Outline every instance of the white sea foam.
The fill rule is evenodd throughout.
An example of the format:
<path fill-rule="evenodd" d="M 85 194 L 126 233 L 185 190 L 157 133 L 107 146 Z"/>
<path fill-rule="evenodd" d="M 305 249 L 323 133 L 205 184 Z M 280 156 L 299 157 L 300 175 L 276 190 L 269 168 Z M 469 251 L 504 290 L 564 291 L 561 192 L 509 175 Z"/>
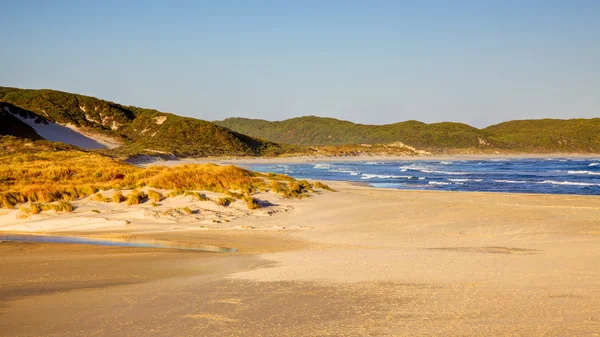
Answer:
<path fill-rule="evenodd" d="M 312 167 L 315 169 L 330 169 L 331 167 L 331 165 L 327 164 L 317 164 Z"/>
<path fill-rule="evenodd" d="M 461 175 L 468 174 L 465 172 L 456 172 L 442 171 L 438 170 L 434 167 L 430 166 L 414 164 L 410 164 L 412 165 L 405 166 L 401 166 L 400 169 L 402 172 L 406 172 L 410 170 L 412 171 L 416 171 L 426 173 L 442 174 L 449 175 Z"/>
<path fill-rule="evenodd" d="M 508 180 L 494 180 L 494 182 L 503 183 L 517 184 L 521 184 L 528 183 L 528 181 L 524 181 Z"/>
<path fill-rule="evenodd" d="M 380 162 L 376 162 L 370 161 L 372 162 L 367 162 L 364 164 L 369 165 L 380 165 L 385 163 Z"/>
<path fill-rule="evenodd" d="M 430 185 L 449 185 L 452 183 L 445 182 L 431 181 L 427 183 Z"/>
<path fill-rule="evenodd" d="M 581 170 L 571 170 L 566 173 L 571 174 L 577 174 L 594 175 L 600 175 L 600 172 L 596 172 Z"/>
<path fill-rule="evenodd" d="M 454 164 L 450 161 L 441 161 L 440 164 L 445 165 L 451 165 Z"/>
<path fill-rule="evenodd" d="M 464 178 L 466 179 L 448 179 L 449 181 L 456 182 L 481 182 L 484 180 L 482 179 L 468 179 Z"/>
<path fill-rule="evenodd" d="M 600 163 L 598 162 L 592 162 L 594 163 L 590 163 L 588 166 L 592 167 L 593 166 L 598 166 Z"/>
<path fill-rule="evenodd" d="M 401 166 L 399 167 L 401 171 L 405 171 L 410 170 L 418 171 L 425 170 L 433 168 L 432 167 L 428 165 L 415 164 L 411 164 L 409 165 Z"/>
<path fill-rule="evenodd" d="M 420 172 L 427 173 L 441 174 L 452 175 L 464 175 L 468 173 L 464 172 L 451 172 L 447 171 L 429 170 L 423 170 Z"/>
<path fill-rule="evenodd" d="M 538 182 L 536 183 L 540 184 L 544 184 L 563 185 L 584 186 L 600 186 L 600 184 L 580 182 L 562 181 L 544 180 L 546 181 Z"/>
<path fill-rule="evenodd" d="M 369 174 L 362 174 L 361 179 L 365 179 L 366 180 L 375 178 L 382 179 L 410 179 L 413 177 L 411 176 L 405 176 L 389 175 Z"/>
<path fill-rule="evenodd" d="M 349 174 L 353 176 L 355 176 L 359 174 L 359 172 L 351 170 L 343 169 L 333 169 L 328 171 L 332 172 L 341 173 L 345 173 Z"/>

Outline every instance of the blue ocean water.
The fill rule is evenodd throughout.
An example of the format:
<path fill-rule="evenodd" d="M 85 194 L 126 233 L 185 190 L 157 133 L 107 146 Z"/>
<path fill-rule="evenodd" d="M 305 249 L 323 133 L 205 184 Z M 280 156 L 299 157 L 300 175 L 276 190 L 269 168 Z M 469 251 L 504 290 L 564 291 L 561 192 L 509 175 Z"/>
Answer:
<path fill-rule="evenodd" d="M 399 161 L 327 162 L 292 164 L 257 164 L 247 165 L 250 169 L 261 172 L 273 172 L 286 174 L 299 179 L 333 180 L 357 182 L 365 182 L 375 187 L 415 190 L 480 191 L 493 192 L 600 195 L 600 158 L 577 159 L 563 159 L 550 158 L 546 159 L 505 159 L 434 161 Z"/>

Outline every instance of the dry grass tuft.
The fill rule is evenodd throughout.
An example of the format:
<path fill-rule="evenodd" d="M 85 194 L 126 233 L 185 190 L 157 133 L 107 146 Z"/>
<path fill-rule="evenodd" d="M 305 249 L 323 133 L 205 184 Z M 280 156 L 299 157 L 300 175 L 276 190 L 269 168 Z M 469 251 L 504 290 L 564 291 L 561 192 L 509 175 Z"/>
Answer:
<path fill-rule="evenodd" d="M 224 194 L 229 197 L 237 199 L 243 199 L 244 197 L 244 195 L 243 194 L 232 191 L 225 191 Z"/>
<path fill-rule="evenodd" d="M 29 208 L 24 205 L 20 205 L 19 208 L 20 211 L 25 217 L 31 214 L 38 214 L 43 211 L 67 212 L 71 212 L 75 209 L 70 202 L 62 201 L 56 203 L 50 203 L 46 204 L 36 203 L 31 202 L 29 205 Z"/>
<path fill-rule="evenodd" d="M 42 210 L 42 208 L 40 204 L 38 203 L 31 203 L 30 201 L 30 209 L 29 209 L 31 214 L 39 214 Z"/>
<path fill-rule="evenodd" d="M 258 201 L 258 200 L 248 195 L 242 198 L 243 201 L 246 202 L 248 209 L 252 209 L 250 210 L 261 208 L 261 206 Z"/>
<path fill-rule="evenodd" d="M 171 190 L 169 194 L 171 197 L 175 197 L 181 195 L 185 193 L 185 190 L 180 188 L 178 189 Z"/>
<path fill-rule="evenodd" d="M 316 188 L 333 192 L 335 192 L 335 190 L 334 190 L 327 185 L 321 182 L 318 182 L 318 181 L 313 184 L 312 185 L 313 188 Z"/>
<path fill-rule="evenodd" d="M 147 197 L 146 193 L 136 190 L 131 191 L 127 196 L 126 205 L 130 206 L 131 205 L 138 205 L 142 203 Z"/>
<path fill-rule="evenodd" d="M 162 198 L 162 194 L 160 192 L 153 190 L 149 190 L 147 193 L 149 199 L 156 203 L 160 202 Z"/>
<path fill-rule="evenodd" d="M 125 197 L 124 197 L 122 192 L 120 191 L 116 191 L 112 196 L 111 198 L 112 202 L 116 203 L 120 203 L 124 201 L 125 201 Z"/>
<path fill-rule="evenodd" d="M 198 192 L 190 191 L 186 191 L 184 195 L 186 196 L 190 196 L 194 199 L 200 201 L 208 201 L 211 199 L 205 196 L 205 195 Z"/>
<path fill-rule="evenodd" d="M 219 198 L 215 201 L 217 205 L 226 207 L 230 205 L 231 203 L 235 201 L 234 199 L 229 197 L 224 197 L 226 198 Z"/>
<path fill-rule="evenodd" d="M 105 203 L 109 201 L 108 200 L 104 195 L 100 193 L 97 193 L 91 196 L 91 198 L 92 200 Z"/>

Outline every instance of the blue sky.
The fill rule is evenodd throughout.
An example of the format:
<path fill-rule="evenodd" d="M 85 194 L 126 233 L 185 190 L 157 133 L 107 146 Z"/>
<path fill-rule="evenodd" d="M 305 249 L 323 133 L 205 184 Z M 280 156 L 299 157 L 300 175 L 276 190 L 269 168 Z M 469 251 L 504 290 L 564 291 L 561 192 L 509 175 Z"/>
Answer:
<path fill-rule="evenodd" d="M 458 121 L 481 127 L 509 119 L 600 117 L 600 1 L 512 1 L 325 1 L 86 1 L 0 1 L 1 22 L 0 85 L 27 88 L 48 88 L 90 95 L 124 104 L 147 107 L 208 120 L 237 116 L 278 120 L 305 115 L 328 116 L 362 123 L 379 124 L 414 119 L 427 122 Z"/>

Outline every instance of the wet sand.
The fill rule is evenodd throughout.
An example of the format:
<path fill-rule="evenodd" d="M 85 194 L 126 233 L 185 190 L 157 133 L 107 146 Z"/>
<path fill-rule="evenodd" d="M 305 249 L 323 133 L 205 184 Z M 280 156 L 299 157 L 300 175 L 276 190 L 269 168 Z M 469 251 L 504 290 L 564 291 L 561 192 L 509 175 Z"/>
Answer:
<path fill-rule="evenodd" d="M 423 335 L 456 336 L 505 335 L 563 335 L 596 336 L 600 328 L 600 197 L 385 190 L 334 182 L 335 193 L 326 193 L 293 203 L 293 210 L 268 217 L 249 217 L 232 220 L 227 226 L 248 226 L 249 230 L 191 230 L 137 232 L 134 221 L 126 229 L 137 236 L 237 247 L 238 254 L 56 244 L 0 243 L 0 335 L 11 336 L 177 335 L 182 336 L 224 335 L 303 336 L 390 336 Z"/>

